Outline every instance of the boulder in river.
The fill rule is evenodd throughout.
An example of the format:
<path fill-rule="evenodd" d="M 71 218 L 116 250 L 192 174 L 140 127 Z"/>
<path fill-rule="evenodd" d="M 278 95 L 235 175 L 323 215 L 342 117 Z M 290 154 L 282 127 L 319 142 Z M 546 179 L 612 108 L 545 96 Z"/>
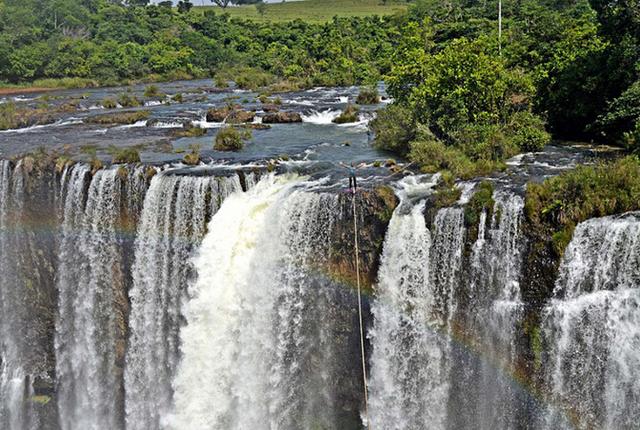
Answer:
<path fill-rule="evenodd" d="M 206 116 L 206 120 L 209 122 L 223 122 L 229 114 L 229 109 L 225 107 L 226 108 L 212 108 L 208 110 Z"/>
<path fill-rule="evenodd" d="M 255 116 L 255 112 L 242 110 L 235 110 L 230 112 L 227 118 L 226 122 L 230 124 L 237 124 L 248 123 L 252 122 Z"/>
<path fill-rule="evenodd" d="M 251 122 L 255 116 L 255 112 L 227 107 L 221 108 L 214 108 L 207 110 L 206 119 L 209 122 L 226 122 L 232 124 L 237 124 Z"/>
<path fill-rule="evenodd" d="M 262 122 L 266 124 L 283 123 L 298 123 L 303 121 L 299 113 L 295 112 L 276 112 L 274 113 L 269 113 L 263 117 Z"/>

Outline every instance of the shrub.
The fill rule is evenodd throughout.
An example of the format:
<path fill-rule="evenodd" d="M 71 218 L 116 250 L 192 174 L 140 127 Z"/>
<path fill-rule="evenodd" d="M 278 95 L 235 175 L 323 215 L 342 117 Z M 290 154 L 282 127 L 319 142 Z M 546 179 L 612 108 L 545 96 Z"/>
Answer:
<path fill-rule="evenodd" d="M 338 117 L 334 118 L 332 122 L 338 124 L 350 123 L 357 122 L 359 118 L 358 111 L 359 113 L 359 109 L 357 106 L 349 104 L 345 109 Z"/>
<path fill-rule="evenodd" d="M 441 174 L 441 179 L 435 189 L 434 198 L 434 208 L 438 209 L 440 208 L 453 206 L 458 201 L 461 196 L 461 190 L 455 184 L 455 176 L 450 172 L 444 170 Z"/>
<path fill-rule="evenodd" d="M 238 87 L 242 89 L 255 90 L 268 86 L 275 82 L 275 76 L 259 68 L 247 67 L 232 67 L 221 70 L 216 76 L 215 79 L 216 85 L 224 88 L 229 85 L 217 85 L 231 81 L 235 82 Z"/>
<path fill-rule="evenodd" d="M 270 74 L 259 69 L 246 69 L 238 74 L 234 79 L 238 87 L 242 89 L 256 90 L 256 89 L 268 86 L 274 81 L 274 76 Z"/>
<path fill-rule="evenodd" d="M 108 109 L 112 109 L 117 108 L 117 101 L 112 98 L 105 98 L 104 100 L 103 98 L 102 104 L 103 108 Z"/>
<path fill-rule="evenodd" d="M 40 124 L 46 124 L 54 122 L 56 118 L 53 113 L 61 111 L 61 108 L 56 109 L 46 108 L 31 108 L 19 106 L 12 102 L 8 102 L 0 104 L 0 130 L 22 128 Z"/>
<path fill-rule="evenodd" d="M 409 109 L 398 104 L 393 104 L 383 109 L 378 111 L 376 118 L 371 121 L 370 125 L 375 135 L 374 146 L 379 149 L 395 152 L 401 155 L 406 155 L 409 151 L 409 143 L 416 138 L 416 122 L 413 115 Z"/>
<path fill-rule="evenodd" d="M 112 160 L 112 164 L 123 164 L 140 163 L 140 154 L 138 149 L 134 147 L 128 147 L 120 149 L 116 148 L 111 148 Z"/>
<path fill-rule="evenodd" d="M 177 103 L 182 103 L 183 101 L 183 97 L 182 93 L 177 93 L 171 97 L 171 100 Z"/>
<path fill-rule="evenodd" d="M 374 105 L 380 103 L 380 97 L 377 88 L 371 87 L 366 87 L 361 89 L 357 97 L 356 102 L 357 104 L 366 105 Z"/>
<path fill-rule="evenodd" d="M 634 129 L 631 131 L 623 133 L 623 142 L 626 148 L 635 153 L 640 153 L 640 118 L 636 123 Z"/>
<path fill-rule="evenodd" d="M 240 133 L 235 128 L 231 127 L 226 127 L 219 130 L 216 136 L 215 140 L 214 149 L 220 151 L 237 151 L 242 149 L 244 145 Z"/>
<path fill-rule="evenodd" d="M 139 111 L 133 111 L 121 112 L 97 115 L 85 118 L 83 122 L 98 124 L 131 124 L 148 119 L 150 115 L 150 111 L 144 110 Z"/>
<path fill-rule="evenodd" d="M 519 152 L 530 152 L 539 151 L 551 142 L 551 135 L 545 130 L 546 123 L 542 118 L 528 111 L 515 112 L 509 119 L 509 122 L 506 127 L 507 131 L 507 135 Z"/>
<path fill-rule="evenodd" d="M 123 93 L 119 95 L 117 100 L 119 104 L 123 107 L 137 107 L 142 106 L 142 102 L 135 97 L 137 96 L 126 93 Z"/>
<path fill-rule="evenodd" d="M 144 93 L 144 97 L 152 98 L 157 97 L 162 97 L 163 95 L 159 90 L 158 86 L 154 85 L 150 85 L 145 88 Z"/>
<path fill-rule="evenodd" d="M 467 179 L 481 175 L 487 175 L 496 169 L 505 166 L 501 163 L 482 159 L 473 162 L 466 154 L 456 147 L 448 146 L 434 137 L 429 138 L 422 138 L 411 143 L 411 149 L 409 155 L 410 160 L 420 166 L 422 171 L 426 173 L 434 173 L 443 170 L 448 170 L 456 177 Z"/>
<path fill-rule="evenodd" d="M 182 129 L 177 130 L 172 134 L 176 137 L 201 137 L 207 134 L 207 130 L 198 126 L 194 126 L 192 123 L 189 123 L 184 125 Z"/>
<path fill-rule="evenodd" d="M 200 163 L 201 157 L 200 153 L 201 147 L 201 146 L 197 144 L 193 144 L 189 146 L 190 152 L 184 155 L 183 160 L 184 164 L 191 165 L 197 165 Z"/>
<path fill-rule="evenodd" d="M 640 209 L 640 160 L 635 156 L 629 156 L 612 162 L 580 167 L 547 180 L 540 184 L 530 183 L 527 188 L 525 204 L 525 214 L 535 231 L 545 237 L 552 237 L 554 242 L 554 251 L 561 256 L 572 235 L 574 229 L 577 224 L 590 218 L 612 215 Z"/>
<path fill-rule="evenodd" d="M 228 80 L 224 77 L 220 76 L 216 76 L 214 79 L 214 83 L 217 88 L 228 88 L 229 86 Z"/>

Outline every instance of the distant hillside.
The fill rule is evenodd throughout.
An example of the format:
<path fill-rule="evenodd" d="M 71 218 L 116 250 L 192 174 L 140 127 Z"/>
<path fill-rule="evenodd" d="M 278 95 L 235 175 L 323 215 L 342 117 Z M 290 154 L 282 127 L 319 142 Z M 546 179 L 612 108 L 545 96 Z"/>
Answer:
<path fill-rule="evenodd" d="M 217 12 L 224 12 L 235 18 L 243 18 L 258 21 L 269 21 L 280 22 L 300 19 L 309 22 L 319 23 L 328 21 L 335 16 L 342 17 L 380 15 L 390 15 L 407 9 L 407 2 L 402 0 L 388 0 L 385 5 L 381 0 L 306 0 L 292 2 L 269 4 L 265 5 L 265 15 L 260 15 L 255 5 L 223 8 L 211 6 L 197 6 L 198 2 L 194 2 L 197 10 L 213 9 Z"/>

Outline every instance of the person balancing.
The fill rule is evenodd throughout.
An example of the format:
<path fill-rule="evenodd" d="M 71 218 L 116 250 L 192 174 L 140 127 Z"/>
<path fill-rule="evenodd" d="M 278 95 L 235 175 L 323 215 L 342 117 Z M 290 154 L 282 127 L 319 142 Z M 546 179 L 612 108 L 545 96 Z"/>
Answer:
<path fill-rule="evenodd" d="M 363 164 L 356 165 L 354 162 L 351 162 L 349 166 L 344 163 L 340 162 L 339 164 L 343 167 L 348 169 L 349 177 L 349 186 L 352 192 L 355 193 L 357 189 L 357 181 L 356 177 L 357 169 L 363 166 Z"/>

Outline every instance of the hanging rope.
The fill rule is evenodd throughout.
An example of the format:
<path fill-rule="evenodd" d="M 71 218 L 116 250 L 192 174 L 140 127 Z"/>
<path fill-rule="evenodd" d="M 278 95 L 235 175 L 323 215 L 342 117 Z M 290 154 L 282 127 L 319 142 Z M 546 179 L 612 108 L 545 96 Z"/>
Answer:
<path fill-rule="evenodd" d="M 365 405 L 365 415 L 366 425 L 369 430 L 371 430 L 369 419 L 368 402 L 368 397 L 367 376 L 365 360 L 364 328 L 363 324 L 362 309 L 360 278 L 359 255 L 358 229 L 356 207 L 355 199 L 356 201 L 355 187 L 352 202 L 353 211 L 354 229 L 355 255 L 358 302 L 359 327 L 360 331 L 360 341 L 362 365 L 363 381 Z"/>

